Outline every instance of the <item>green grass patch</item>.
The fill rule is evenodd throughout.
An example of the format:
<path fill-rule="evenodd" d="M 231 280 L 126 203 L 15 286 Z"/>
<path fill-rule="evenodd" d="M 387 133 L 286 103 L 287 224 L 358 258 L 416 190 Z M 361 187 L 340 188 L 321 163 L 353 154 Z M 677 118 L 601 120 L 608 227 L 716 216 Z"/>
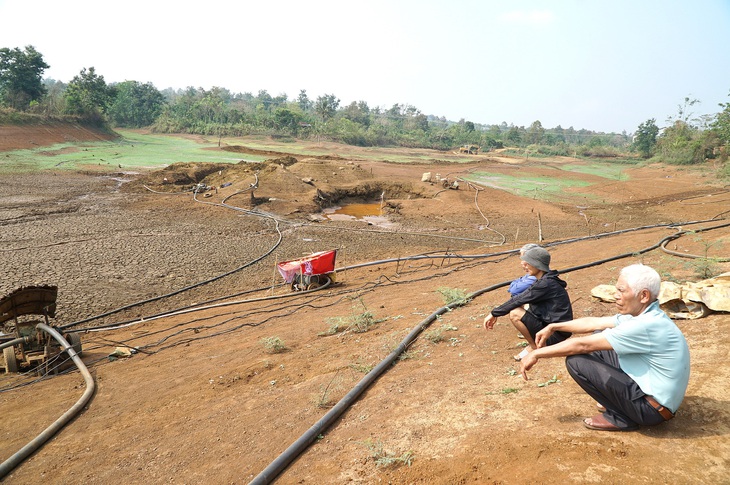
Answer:
<path fill-rule="evenodd" d="M 588 182 L 573 179 L 564 176 L 560 177 L 530 176 L 529 173 L 525 172 L 519 176 L 514 176 L 485 172 L 475 172 L 463 178 L 480 185 L 504 190 L 519 196 L 543 200 L 553 200 L 565 195 L 565 190 L 570 188 L 591 186 Z"/>
<path fill-rule="evenodd" d="M 4 153 L 0 164 L 0 173 L 37 171 L 42 170 L 83 170 L 96 169 L 102 171 L 114 171 L 125 170 L 156 169 L 178 162 L 202 162 L 237 163 L 242 160 L 251 161 L 264 161 L 268 156 L 243 154 L 217 150 L 217 142 L 201 143 L 187 138 L 168 135 L 142 134 L 134 132 L 118 130 L 122 136 L 118 140 L 77 143 L 64 143 L 27 150 L 17 150 Z"/>
<path fill-rule="evenodd" d="M 587 174 L 613 180 L 625 181 L 629 179 L 629 177 L 625 172 L 627 168 L 625 165 L 619 164 L 589 164 L 587 165 L 565 165 L 561 167 L 562 170 L 570 172 L 575 172 Z"/>
<path fill-rule="evenodd" d="M 551 384 L 559 383 L 562 381 L 556 376 L 558 375 L 554 375 L 552 378 L 545 382 L 541 383 L 540 383 L 536 386 L 541 387 L 545 387 Z"/>

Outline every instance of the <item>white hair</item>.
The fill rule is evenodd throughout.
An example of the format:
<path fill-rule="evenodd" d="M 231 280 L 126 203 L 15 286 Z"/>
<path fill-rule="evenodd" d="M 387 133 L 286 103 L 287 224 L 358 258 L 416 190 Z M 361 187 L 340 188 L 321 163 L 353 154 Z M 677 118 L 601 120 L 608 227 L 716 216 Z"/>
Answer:
<path fill-rule="evenodd" d="M 522 255 L 528 250 L 536 247 L 540 247 L 538 244 L 530 243 L 526 244 L 520 249 L 520 255 Z"/>
<path fill-rule="evenodd" d="M 619 273 L 624 279 L 627 285 L 633 292 L 636 295 L 644 289 L 648 290 L 652 301 L 657 299 L 660 290 L 661 278 L 657 272 L 651 267 L 641 264 L 634 264 L 623 268 Z"/>

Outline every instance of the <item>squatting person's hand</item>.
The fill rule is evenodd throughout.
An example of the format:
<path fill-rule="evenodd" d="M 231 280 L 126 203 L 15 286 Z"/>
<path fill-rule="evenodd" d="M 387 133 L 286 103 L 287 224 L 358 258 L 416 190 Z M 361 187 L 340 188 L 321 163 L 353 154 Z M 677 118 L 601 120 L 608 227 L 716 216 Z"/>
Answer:
<path fill-rule="evenodd" d="M 546 343 L 549 338 L 553 333 L 552 326 L 548 325 L 537 333 L 535 337 L 535 343 L 538 348 L 545 347 Z"/>

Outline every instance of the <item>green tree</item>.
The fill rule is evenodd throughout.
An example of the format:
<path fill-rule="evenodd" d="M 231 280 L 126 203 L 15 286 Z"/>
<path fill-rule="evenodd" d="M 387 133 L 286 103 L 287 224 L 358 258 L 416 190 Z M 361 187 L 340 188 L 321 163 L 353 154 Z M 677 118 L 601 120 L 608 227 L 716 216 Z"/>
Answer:
<path fill-rule="evenodd" d="M 41 112 L 47 115 L 60 115 L 64 110 L 64 94 L 67 87 L 65 83 L 47 77 L 43 82 L 46 90 L 46 94 L 43 98 Z"/>
<path fill-rule="evenodd" d="M 272 98 L 271 103 L 272 101 L 272 110 L 283 106 L 287 103 L 288 99 L 287 94 L 283 93 L 277 96 Z"/>
<path fill-rule="evenodd" d="M 711 125 L 712 129 L 716 132 L 721 143 L 727 146 L 730 145 L 730 103 L 720 103 L 718 105 L 724 109 L 716 115 L 715 119 Z"/>
<path fill-rule="evenodd" d="M 339 106 L 340 101 L 334 94 L 327 94 L 318 97 L 314 105 L 314 109 L 316 113 L 322 120 L 325 123 L 335 115 Z"/>
<path fill-rule="evenodd" d="M 522 143 L 522 137 L 523 139 L 522 130 L 514 126 L 510 127 L 505 136 L 505 140 L 509 142 L 513 146 L 520 146 Z"/>
<path fill-rule="evenodd" d="M 685 97 L 682 104 L 678 105 L 677 118 L 669 117 L 668 122 L 673 123 L 676 121 L 680 121 L 691 126 L 693 125 L 691 118 L 694 113 L 690 109 L 695 105 L 701 102 L 697 99 L 693 99 L 689 97 Z"/>
<path fill-rule="evenodd" d="M 313 103 L 309 98 L 305 90 L 301 89 L 296 101 L 299 107 L 303 113 L 305 113 L 312 109 Z"/>
<path fill-rule="evenodd" d="M 136 81 L 126 81 L 115 85 L 116 95 L 109 109 L 109 115 L 111 119 L 117 126 L 128 127 L 142 127 L 151 125 L 161 112 L 165 102 L 163 94 L 150 83 L 143 84 Z"/>
<path fill-rule="evenodd" d="M 652 118 L 639 125 L 635 134 L 632 146 L 643 158 L 647 159 L 653 156 L 659 130 L 655 122 L 655 119 Z"/>
<path fill-rule="evenodd" d="M 66 113 L 71 114 L 85 116 L 100 116 L 106 112 L 112 101 L 114 91 L 109 88 L 106 83 L 103 76 L 97 75 L 94 67 L 90 67 L 89 69 L 83 68 L 79 75 L 75 76 L 68 85 L 65 94 L 66 108 L 65 106 Z"/>
<path fill-rule="evenodd" d="M 362 146 L 368 146 L 369 142 L 367 136 L 367 130 L 365 126 L 359 123 L 353 121 L 348 118 L 340 118 L 337 123 L 337 137 L 343 142 L 351 145 Z"/>
<path fill-rule="evenodd" d="M 226 88 L 214 87 L 209 91 L 202 90 L 203 96 L 195 106 L 198 114 L 198 118 L 207 124 L 220 123 L 225 122 L 225 113 L 228 99 L 230 99 L 230 93 Z"/>
<path fill-rule="evenodd" d="M 425 132 L 430 132 L 430 126 L 428 122 L 428 117 L 422 113 L 418 113 L 409 120 L 409 126 L 413 129 L 417 130 L 421 130 Z"/>
<path fill-rule="evenodd" d="M 690 110 L 695 104 L 699 104 L 698 100 L 685 97 L 683 103 L 678 106 L 678 112 L 676 117 L 669 117 L 667 121 L 670 125 L 657 137 L 656 152 L 661 156 L 663 161 L 674 164 L 695 164 L 704 162 L 706 155 L 705 136 L 700 127 L 702 120 L 693 118 L 693 114 Z"/>
<path fill-rule="evenodd" d="M 545 130 L 539 120 L 535 120 L 530 126 L 527 131 L 525 138 L 525 142 L 528 144 L 539 144 L 542 140 L 545 133 Z"/>
<path fill-rule="evenodd" d="M 446 129 L 449 134 L 448 139 L 452 140 L 453 146 L 460 146 L 470 144 L 480 144 L 480 133 L 476 132 L 473 128 L 474 127 L 473 123 L 466 121 L 462 118 L 456 123 L 452 124 Z M 409 121 L 409 127 L 411 126 Z"/>
<path fill-rule="evenodd" d="M 0 48 L 0 101 L 3 105 L 20 110 L 24 110 L 28 108 L 31 102 L 40 100 L 46 92 L 45 87 L 42 82 L 42 75 L 45 69 L 50 67 L 43 59 L 42 55 L 31 45 L 27 45 L 24 50 L 4 48 Z"/>
<path fill-rule="evenodd" d="M 587 145 L 588 147 L 593 148 L 605 146 L 605 141 L 602 137 L 598 136 L 593 136 L 588 140 Z"/>
<path fill-rule="evenodd" d="M 678 165 L 699 163 L 704 160 L 704 152 L 702 146 L 701 137 L 699 131 L 688 123 L 677 119 L 671 126 L 667 127 L 657 140 L 657 151 L 665 162 Z"/>
<path fill-rule="evenodd" d="M 428 122 L 428 118 L 424 115 L 415 106 L 409 105 L 404 106 L 403 114 L 402 127 L 405 131 L 410 132 L 428 132 L 430 128 Z M 472 122 L 464 122 L 463 127 L 468 133 L 470 123 L 471 123 L 472 132 L 474 126 Z M 417 133 L 416 135 L 420 137 L 423 136 L 422 133 Z M 411 137 L 415 133 L 410 133 Z"/>
<path fill-rule="evenodd" d="M 345 118 L 351 121 L 362 125 L 366 127 L 370 125 L 370 109 L 365 101 L 354 102 L 354 100 L 351 104 L 344 108 L 342 115 Z"/>
<path fill-rule="evenodd" d="M 271 95 L 265 90 L 259 90 L 258 94 L 255 99 L 256 106 L 257 110 L 262 111 L 270 111 L 273 103 L 273 99 Z"/>
<path fill-rule="evenodd" d="M 297 134 L 299 123 L 302 118 L 300 114 L 285 107 L 278 107 L 274 113 L 274 120 L 276 127 L 280 130 L 289 132 L 295 135 Z"/>
<path fill-rule="evenodd" d="M 544 135 L 543 139 L 543 143 L 547 145 L 551 145 L 552 146 L 565 143 L 565 138 L 562 133 L 558 132 L 559 133 L 551 133 L 549 132 Z"/>

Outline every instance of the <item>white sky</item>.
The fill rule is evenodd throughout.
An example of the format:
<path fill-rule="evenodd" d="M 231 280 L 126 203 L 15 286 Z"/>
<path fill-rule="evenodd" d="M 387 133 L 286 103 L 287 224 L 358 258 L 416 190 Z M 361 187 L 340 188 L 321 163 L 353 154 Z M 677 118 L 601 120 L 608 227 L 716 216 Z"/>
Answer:
<path fill-rule="evenodd" d="M 719 103 L 730 102 L 730 0 L 500 0 L 262 0 L 254 1 L 124 0 L 116 3 L 93 0 L 0 0 L 0 47 L 35 46 L 50 66 L 43 75 L 67 83 L 84 68 L 93 67 L 109 83 L 131 80 L 153 83 L 158 89 L 221 86 L 235 93 L 266 90 L 273 96 L 284 93 L 292 100 L 304 88 L 311 99 L 324 94 L 335 94 L 343 105 L 364 99 L 370 107 L 409 103 L 424 113 L 487 124 L 504 122 L 527 126 L 538 119 L 546 129 L 558 126 L 609 132 L 634 131 L 639 124 L 653 117 L 661 127 L 669 116 L 675 116 L 685 96 L 702 101 L 691 110 L 697 115 L 720 112 Z"/>

